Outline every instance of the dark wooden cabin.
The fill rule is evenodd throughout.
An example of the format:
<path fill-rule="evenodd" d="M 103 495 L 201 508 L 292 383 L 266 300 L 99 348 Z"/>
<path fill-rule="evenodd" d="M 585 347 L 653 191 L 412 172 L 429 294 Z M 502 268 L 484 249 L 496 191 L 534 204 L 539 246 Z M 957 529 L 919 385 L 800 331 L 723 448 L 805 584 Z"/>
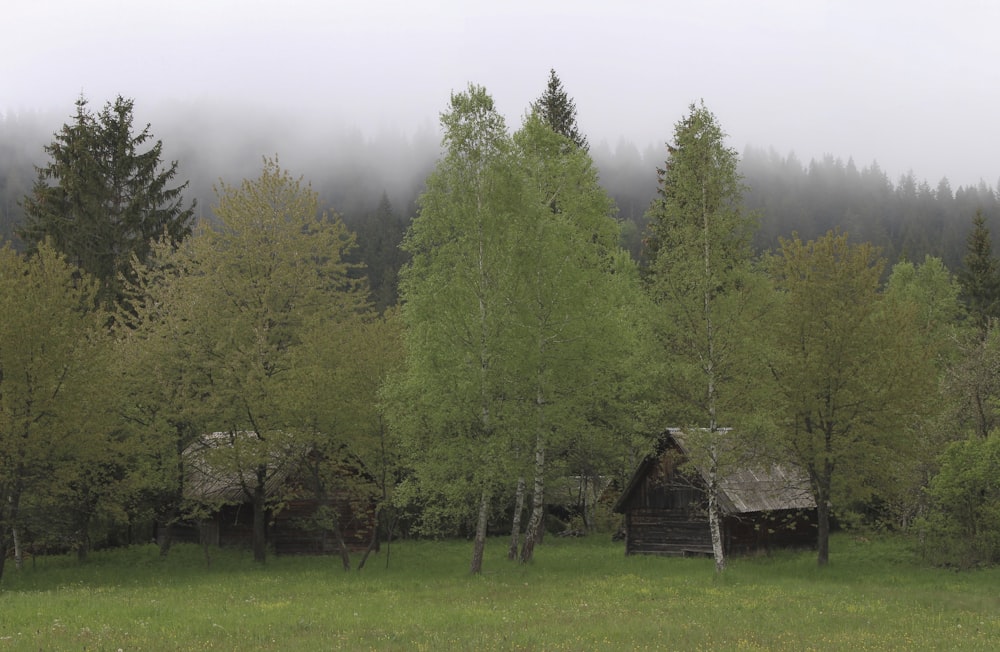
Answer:
<path fill-rule="evenodd" d="M 267 542 L 276 554 L 337 554 L 340 550 L 338 537 L 329 524 L 335 518 L 346 548 L 352 551 L 364 550 L 369 546 L 376 529 L 374 486 L 360 464 L 339 463 L 336 468 L 346 481 L 319 483 L 319 457 L 310 448 L 298 448 L 273 455 L 269 463 L 272 467 L 265 490 L 269 507 L 267 515 Z M 239 473 L 213 462 L 211 451 L 227 445 L 228 433 L 214 433 L 204 437 L 184 452 L 185 467 L 184 496 L 189 503 L 202 505 L 205 511 L 203 518 L 175 525 L 172 532 L 173 540 L 195 542 L 216 546 L 252 547 L 253 505 L 245 487 L 253 487 L 249 470 Z"/>
<path fill-rule="evenodd" d="M 691 555 L 712 555 L 712 548 L 707 512 L 707 472 L 686 463 L 689 457 L 685 434 L 677 429 L 668 429 L 662 436 L 656 451 L 640 463 L 613 509 L 625 517 L 626 554 Z M 749 464 L 745 467 L 721 476 L 718 481 L 723 546 L 726 554 L 738 554 L 784 547 L 815 547 L 817 541 L 816 506 L 804 474 L 792 467 L 772 464 Z"/>

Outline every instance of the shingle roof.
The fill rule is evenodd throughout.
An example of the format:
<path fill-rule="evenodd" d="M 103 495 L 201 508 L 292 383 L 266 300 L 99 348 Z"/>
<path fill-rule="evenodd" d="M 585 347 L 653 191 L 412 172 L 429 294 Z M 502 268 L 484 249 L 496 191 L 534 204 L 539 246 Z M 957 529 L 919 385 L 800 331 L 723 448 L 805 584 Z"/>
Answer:
<path fill-rule="evenodd" d="M 718 481 L 720 509 L 725 514 L 739 514 L 779 510 L 810 509 L 817 507 L 807 477 L 802 470 L 790 463 L 778 464 L 765 461 L 747 463 L 740 468 L 721 475 Z M 615 506 L 615 511 L 622 511 L 629 497 L 638 486 L 648 470 L 667 449 L 673 440 L 686 457 L 690 458 L 689 438 L 681 429 L 669 428 L 664 432 L 656 452 L 640 463 Z M 708 469 L 699 467 L 698 471 L 707 485 L 709 477 Z"/>
<path fill-rule="evenodd" d="M 290 474 L 306 456 L 308 449 L 288 441 L 274 445 L 270 442 L 262 456 L 260 451 L 263 447 L 254 432 L 216 432 L 203 435 L 183 452 L 185 468 L 184 498 L 212 504 L 236 504 L 249 500 L 247 489 L 252 489 L 256 484 L 255 470 L 259 460 L 263 459 L 268 467 L 268 474 L 265 484 L 265 496 L 274 496 Z"/>

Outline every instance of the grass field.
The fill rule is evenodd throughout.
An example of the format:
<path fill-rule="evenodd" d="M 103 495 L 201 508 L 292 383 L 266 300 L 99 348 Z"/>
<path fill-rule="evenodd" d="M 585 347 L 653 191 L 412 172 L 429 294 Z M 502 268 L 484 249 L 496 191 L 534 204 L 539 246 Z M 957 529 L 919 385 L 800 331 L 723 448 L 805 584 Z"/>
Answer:
<path fill-rule="evenodd" d="M 70 557 L 39 558 L 19 572 L 9 564 L 0 588 L 0 650 L 887 650 L 1000 650 L 1000 569 L 959 573 L 922 566 L 902 539 L 865 540 L 840 535 L 832 540 L 831 566 L 818 570 L 813 553 L 788 553 L 732 560 L 723 578 L 715 579 L 711 559 L 624 557 L 623 547 L 602 537 L 578 540 L 548 538 L 528 567 L 506 562 L 502 540 L 489 541 L 483 576 L 468 576 L 469 542 L 403 542 L 392 545 L 387 569 L 385 548 L 362 572 L 344 573 L 335 558 L 271 558 L 264 567 L 255 566 L 248 552 L 217 551 L 209 568 L 197 546 L 176 546 L 167 559 L 160 559 L 154 546 L 96 553 L 82 566 Z"/>

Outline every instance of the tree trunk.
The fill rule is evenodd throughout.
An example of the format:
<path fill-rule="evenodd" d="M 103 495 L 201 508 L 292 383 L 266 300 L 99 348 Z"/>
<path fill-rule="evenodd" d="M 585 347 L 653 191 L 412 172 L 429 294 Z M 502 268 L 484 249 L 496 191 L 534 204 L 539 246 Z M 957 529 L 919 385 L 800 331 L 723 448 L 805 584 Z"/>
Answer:
<path fill-rule="evenodd" d="M 5 506 L 0 506 L 0 579 L 2 579 L 7 555 L 9 551 L 8 535 L 3 524 L 10 524 L 11 530 L 11 535 L 16 539 L 16 525 L 19 514 L 20 490 L 20 482 L 16 480 L 7 499 Z M 17 467 L 17 472 L 21 473 L 21 467 Z"/>
<path fill-rule="evenodd" d="M 84 508 L 85 513 L 80 517 L 79 526 L 77 533 L 78 538 L 77 545 L 77 558 L 79 562 L 84 562 L 87 560 L 91 543 L 89 534 L 90 516 L 93 511 L 90 500 L 84 502 Z"/>
<path fill-rule="evenodd" d="M 15 524 L 12 528 L 12 536 L 14 551 L 15 569 L 19 571 L 23 569 L 23 551 L 20 538 L 20 532 L 18 527 Z"/>
<path fill-rule="evenodd" d="M 85 530 L 81 535 L 77 549 L 77 558 L 78 562 L 84 562 L 87 560 L 89 551 L 89 535 Z"/>
<path fill-rule="evenodd" d="M 722 540 L 722 533 L 720 512 L 718 503 L 717 462 L 713 453 L 713 457 L 709 471 L 708 504 L 710 532 L 716 573 L 721 574 L 725 569 L 726 563 Z"/>
<path fill-rule="evenodd" d="M 833 470 L 833 458 L 832 447 L 833 435 L 831 426 L 827 426 L 824 430 L 824 452 L 823 465 L 816 482 L 817 490 L 817 520 L 818 548 L 817 564 L 822 567 L 827 565 L 829 560 L 829 546 L 831 497 Z"/>
<path fill-rule="evenodd" d="M 820 486 L 817 498 L 817 519 L 818 551 L 817 562 L 819 566 L 827 566 L 829 559 L 830 509 L 829 490 L 829 486 Z"/>
<path fill-rule="evenodd" d="M 173 525 L 178 516 L 177 510 L 172 507 L 165 515 L 165 520 L 162 528 L 157 531 L 157 535 L 160 557 L 167 557 L 172 544 L 173 530 Z"/>
<path fill-rule="evenodd" d="M 389 569 L 389 564 L 391 549 L 391 543 L 393 539 L 395 526 L 398 520 L 398 515 L 393 509 L 393 515 L 388 521 L 386 529 L 386 542 L 385 567 Z"/>
<path fill-rule="evenodd" d="M 172 543 L 172 524 L 168 522 L 163 528 L 163 532 L 159 534 L 158 538 L 159 552 L 160 557 L 164 558 L 168 556 Z"/>
<path fill-rule="evenodd" d="M 596 482 L 592 484 L 590 474 L 586 472 L 581 474 L 579 503 L 581 511 L 584 533 L 589 534 L 594 530 L 594 510 L 589 499 L 589 494 L 591 486 L 596 486 Z"/>
<path fill-rule="evenodd" d="M 527 527 L 519 561 L 525 563 L 529 562 L 533 557 L 534 546 L 539 542 L 545 505 L 544 496 L 545 448 L 544 438 L 539 434 L 536 443 L 534 481 L 532 500 L 532 510 Z"/>
<path fill-rule="evenodd" d="M 266 497 L 265 493 L 266 467 L 260 466 L 257 470 L 257 481 L 254 489 L 253 502 L 253 511 L 252 542 L 254 561 L 263 564 L 266 560 Z"/>
<path fill-rule="evenodd" d="M 526 489 L 526 482 L 524 476 L 520 476 L 518 480 L 515 498 L 515 504 L 513 517 L 512 521 L 511 536 L 508 552 L 508 560 L 513 560 L 517 558 L 520 541 L 520 529 Z"/>
<path fill-rule="evenodd" d="M 199 520 L 198 524 L 199 536 L 207 568 L 210 568 L 212 560 L 211 555 L 209 537 L 207 531 L 207 522 L 203 520 Z"/>
<path fill-rule="evenodd" d="M 470 569 L 470 574 L 480 574 L 482 569 L 489 509 L 489 492 L 484 488 L 482 493 L 475 536 L 473 554 Z"/>
<path fill-rule="evenodd" d="M 345 571 L 349 571 L 351 567 L 350 555 L 344 539 L 341 527 L 340 528 L 339 519 L 334 521 L 333 531 L 337 541 L 339 554 L 341 558 L 343 569 Z"/>
<path fill-rule="evenodd" d="M 183 426 L 176 426 L 175 448 L 177 463 L 175 481 L 176 485 L 169 498 L 169 502 L 165 510 L 165 532 L 159 540 L 159 553 L 161 557 L 167 557 L 172 544 L 173 526 L 179 519 L 183 499 L 184 481 L 184 458 L 183 453 L 185 448 L 184 444 L 185 440 Z"/>
<path fill-rule="evenodd" d="M 368 544 L 358 564 L 358 569 L 359 571 L 363 569 L 369 556 L 373 550 L 379 550 L 379 522 L 381 519 L 381 509 L 377 509 L 375 516 L 375 527 L 372 528 L 372 533 Z"/>

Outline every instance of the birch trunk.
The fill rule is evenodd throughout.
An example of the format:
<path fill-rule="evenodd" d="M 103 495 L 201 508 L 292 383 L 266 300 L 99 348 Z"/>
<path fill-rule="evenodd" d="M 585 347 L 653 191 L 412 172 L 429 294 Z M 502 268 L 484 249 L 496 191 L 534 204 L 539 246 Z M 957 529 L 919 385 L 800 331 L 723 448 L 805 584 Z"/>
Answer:
<path fill-rule="evenodd" d="M 708 490 L 710 532 L 716 573 L 721 574 L 725 569 L 725 555 L 722 543 L 721 519 L 718 501 L 718 488 L 719 456 L 717 436 L 718 431 L 717 398 L 715 371 L 715 335 L 712 310 L 713 297 L 711 287 L 713 283 L 711 250 L 710 213 L 707 202 L 707 188 L 703 183 L 702 190 L 703 241 L 705 285 L 703 304 L 707 352 L 705 370 L 707 381 L 707 394 L 709 415 L 709 450 L 710 460 Z"/>
<path fill-rule="evenodd" d="M 16 543 L 18 539 L 16 525 L 19 514 L 19 507 L 21 491 L 20 486 L 20 482 L 15 482 L 7 499 L 7 503 L 6 507 L 0 506 L 0 523 L 11 523 L 13 537 Z M 0 579 L 2 579 L 7 555 L 9 551 L 8 540 L 6 534 L 0 528 Z"/>
<path fill-rule="evenodd" d="M 15 569 L 19 571 L 23 569 L 23 551 L 20 538 L 19 528 L 16 525 L 12 527 L 12 536 L 14 548 L 14 553 Z"/>
<path fill-rule="evenodd" d="M 722 540 L 721 520 L 718 499 L 718 465 L 713 451 L 709 475 L 709 483 L 708 500 L 710 532 L 716 573 L 720 575 L 725 569 L 726 563 Z"/>
<path fill-rule="evenodd" d="M 517 558 L 520 541 L 520 529 L 525 497 L 526 487 L 526 482 L 524 477 L 520 475 L 517 485 L 515 499 L 515 505 L 512 523 L 511 537 L 508 552 L 508 560 L 513 560 Z"/>
<path fill-rule="evenodd" d="M 487 528 L 489 505 L 489 492 L 484 488 L 481 498 L 475 536 L 473 554 L 470 569 L 470 574 L 481 574 L 482 568 Z"/>
<path fill-rule="evenodd" d="M 520 563 L 528 563 L 532 558 L 535 544 L 539 542 L 544 511 L 544 481 L 545 459 L 545 444 L 543 436 L 539 434 L 536 442 L 534 482 L 532 500 L 532 509 L 525 535 L 520 557 Z"/>

